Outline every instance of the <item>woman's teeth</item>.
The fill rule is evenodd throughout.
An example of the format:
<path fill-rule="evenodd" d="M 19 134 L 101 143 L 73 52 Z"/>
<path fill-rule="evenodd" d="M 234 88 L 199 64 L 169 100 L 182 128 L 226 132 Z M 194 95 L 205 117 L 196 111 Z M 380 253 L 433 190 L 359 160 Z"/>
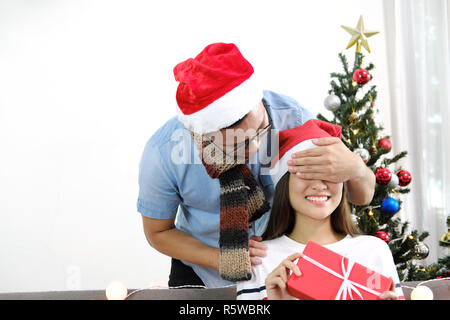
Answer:
<path fill-rule="evenodd" d="M 324 202 L 328 200 L 328 197 L 327 196 L 321 197 L 312 197 L 308 196 L 310 197 L 306 197 L 307 200 L 319 202 Z"/>

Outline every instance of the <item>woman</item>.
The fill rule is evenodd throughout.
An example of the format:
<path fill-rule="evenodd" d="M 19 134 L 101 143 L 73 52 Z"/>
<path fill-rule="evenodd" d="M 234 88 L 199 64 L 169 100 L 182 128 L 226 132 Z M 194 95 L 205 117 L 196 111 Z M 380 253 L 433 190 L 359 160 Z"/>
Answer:
<path fill-rule="evenodd" d="M 391 289 L 381 294 L 379 299 L 403 299 L 403 295 L 391 252 L 387 244 L 377 237 L 359 234 L 356 226 L 352 221 L 343 183 L 336 183 L 319 180 L 305 180 L 288 171 L 286 162 L 292 153 L 315 146 L 309 140 L 325 136 L 334 136 L 340 138 L 341 128 L 337 126 L 318 120 L 310 120 L 301 126 L 279 132 L 279 157 L 272 162 L 271 173 L 275 188 L 272 210 L 265 233 L 263 235 L 264 243 L 267 247 L 266 256 L 262 258 L 262 264 L 253 267 L 252 278 L 248 281 L 237 283 L 237 299 L 295 299 L 286 292 L 286 283 L 292 271 L 298 276 L 302 274 L 294 260 L 300 258 L 307 241 L 313 241 L 344 256 L 350 257 L 357 262 L 377 272 L 393 279 L 393 285 Z"/>

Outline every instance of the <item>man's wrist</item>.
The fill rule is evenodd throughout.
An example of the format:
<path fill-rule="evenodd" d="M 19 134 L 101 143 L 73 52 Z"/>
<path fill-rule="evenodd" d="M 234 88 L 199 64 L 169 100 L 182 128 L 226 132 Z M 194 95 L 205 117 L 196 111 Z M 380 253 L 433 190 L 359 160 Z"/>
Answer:
<path fill-rule="evenodd" d="M 212 259 L 211 264 L 212 265 L 214 269 L 219 270 L 220 260 L 220 249 L 216 248 L 211 248 L 213 249 L 210 256 L 211 256 Z"/>
<path fill-rule="evenodd" d="M 368 175 L 368 171 L 372 172 L 370 170 L 366 165 L 362 158 L 355 154 L 354 156 L 356 157 L 355 160 L 355 174 L 350 180 L 357 182 L 363 181 L 363 180 L 367 179 Z"/>
<path fill-rule="evenodd" d="M 353 178 L 345 182 L 345 186 L 347 193 L 347 200 L 351 203 L 357 205 L 364 205 L 368 204 L 372 201 L 374 193 L 375 187 L 375 176 L 370 169 L 359 156 L 355 155 L 359 158 L 359 165 Z"/>

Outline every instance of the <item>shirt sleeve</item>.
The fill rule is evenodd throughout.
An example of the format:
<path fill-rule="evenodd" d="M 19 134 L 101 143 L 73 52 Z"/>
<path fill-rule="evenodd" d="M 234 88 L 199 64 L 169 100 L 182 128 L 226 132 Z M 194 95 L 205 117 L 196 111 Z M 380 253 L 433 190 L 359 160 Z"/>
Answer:
<path fill-rule="evenodd" d="M 162 156 L 159 146 L 150 140 L 146 145 L 139 164 L 139 176 L 138 180 L 139 186 L 139 191 L 137 203 L 137 211 L 146 217 L 158 219 L 168 219 L 175 218 L 181 200 L 175 180 L 172 173 L 168 170 L 166 160 Z"/>
<path fill-rule="evenodd" d="M 405 299 L 399 278 L 396 266 L 393 258 L 392 253 L 389 247 L 386 243 L 383 242 L 382 250 L 382 254 L 383 268 L 382 274 L 386 276 L 387 277 L 392 277 L 394 284 L 395 289 L 394 290 L 398 296 L 399 300 L 405 300 Z"/>
<path fill-rule="evenodd" d="M 261 273 L 261 269 L 259 265 L 253 267 L 252 277 L 250 280 L 246 281 L 237 282 L 237 291 L 236 296 L 237 300 L 263 300 L 267 299 L 266 289 L 265 284 L 265 277 Z"/>

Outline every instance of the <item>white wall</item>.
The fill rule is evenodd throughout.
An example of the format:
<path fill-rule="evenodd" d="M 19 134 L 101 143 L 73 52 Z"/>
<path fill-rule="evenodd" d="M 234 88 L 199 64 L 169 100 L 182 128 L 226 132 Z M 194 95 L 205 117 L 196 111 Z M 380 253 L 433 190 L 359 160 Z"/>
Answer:
<path fill-rule="evenodd" d="M 337 53 L 345 51 L 352 66 L 355 48 L 344 51 L 350 37 L 339 25 L 356 26 L 359 16 L 363 15 L 367 28 L 382 31 L 368 40 L 373 52 L 365 60 L 375 62 L 374 83 L 378 85 L 378 105 L 382 112 L 378 118 L 389 128 L 388 93 L 382 2 L 365 0 L 279 1 L 99 1 L 0 1 L 0 292 L 87 289 L 103 289 L 111 280 L 119 279 L 130 288 L 140 288 L 167 281 L 170 259 L 148 246 L 143 233 L 140 214 L 136 211 L 138 164 L 146 141 L 166 120 L 175 115 L 175 87 L 172 70 L 177 63 L 195 55 L 211 42 L 235 42 L 269 89 L 293 96 L 314 113 L 322 112 L 330 117 L 323 107 L 323 101 L 329 88 L 329 72 L 342 71 Z"/>

